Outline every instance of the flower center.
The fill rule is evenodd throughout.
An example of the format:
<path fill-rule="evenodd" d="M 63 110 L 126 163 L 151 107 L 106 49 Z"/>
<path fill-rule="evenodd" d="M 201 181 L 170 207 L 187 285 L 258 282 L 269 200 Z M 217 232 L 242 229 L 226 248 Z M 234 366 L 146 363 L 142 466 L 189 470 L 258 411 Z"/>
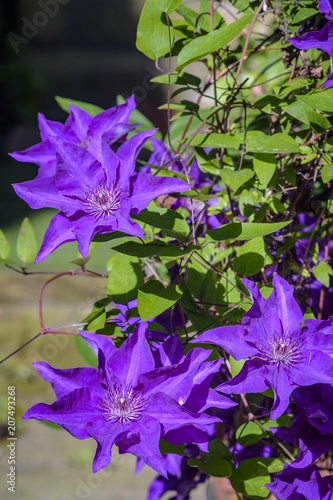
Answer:
<path fill-rule="evenodd" d="M 131 386 L 127 386 L 124 388 L 114 385 L 113 387 L 108 389 L 107 396 L 98 404 L 98 409 L 102 411 L 104 418 L 108 421 L 119 422 L 126 425 L 138 420 L 141 418 L 143 413 L 148 406 L 148 402 L 142 396 L 142 392 L 135 391 Z"/>
<path fill-rule="evenodd" d="M 258 347 L 266 359 L 272 363 L 277 364 L 282 364 L 286 366 L 292 366 L 298 363 L 303 358 L 303 354 L 300 336 L 294 338 L 291 334 L 287 333 L 278 334 L 277 332 L 273 331 L 268 336 L 267 341 L 264 346 L 261 343 Z"/>
<path fill-rule="evenodd" d="M 107 218 L 120 208 L 120 198 L 121 192 L 114 185 L 110 188 L 104 184 L 100 183 L 95 187 L 86 193 L 85 194 L 85 204 L 87 205 L 89 214 L 95 216 L 98 220 L 102 218 L 105 219 Z"/>

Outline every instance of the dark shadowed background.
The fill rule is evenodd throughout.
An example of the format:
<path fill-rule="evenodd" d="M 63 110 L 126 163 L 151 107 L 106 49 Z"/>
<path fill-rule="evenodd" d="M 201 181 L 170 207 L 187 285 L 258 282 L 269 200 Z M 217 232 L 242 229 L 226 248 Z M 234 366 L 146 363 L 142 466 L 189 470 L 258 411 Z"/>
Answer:
<path fill-rule="evenodd" d="M 41 112 L 49 119 L 63 122 L 66 118 L 66 113 L 60 109 L 54 99 L 56 95 L 93 103 L 105 109 L 115 104 L 117 93 L 126 97 L 135 93 L 138 109 L 147 115 L 155 125 L 165 128 L 164 113 L 156 109 L 164 100 L 157 86 L 148 81 L 155 73 L 154 64 L 135 48 L 136 28 L 143 0 L 11 0 L 1 2 L 0 11 L 1 47 L 0 86 L 0 101 L 1 105 L 0 128 L 1 196 L 0 225 L 3 229 L 29 212 L 29 207 L 13 193 L 11 183 L 33 179 L 38 169 L 33 165 L 19 163 L 8 157 L 8 152 L 24 149 L 40 141 L 37 119 L 37 113 Z"/>

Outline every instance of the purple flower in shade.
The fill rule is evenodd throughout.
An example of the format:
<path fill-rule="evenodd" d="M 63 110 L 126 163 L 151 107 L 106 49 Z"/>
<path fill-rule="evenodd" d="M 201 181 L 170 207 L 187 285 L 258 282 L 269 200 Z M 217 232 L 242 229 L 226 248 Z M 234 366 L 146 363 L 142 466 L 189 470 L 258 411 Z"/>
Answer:
<path fill-rule="evenodd" d="M 318 0 L 319 7 L 319 11 L 324 14 L 327 19 L 332 20 L 333 20 L 333 1 L 331 0 Z"/>
<path fill-rule="evenodd" d="M 289 38 L 289 42 L 297 48 L 303 50 L 315 48 L 320 49 L 327 53 L 331 58 L 333 55 L 333 5 L 331 0 L 318 0 L 319 7 L 319 11 L 325 14 L 326 18 L 330 20 L 320 31 L 310 31 L 296 38 L 294 37 Z M 324 87 L 333 87 L 333 74 L 323 84 Z"/>
<path fill-rule="evenodd" d="M 272 430 L 277 438 L 288 442 L 299 448 L 299 454 L 296 460 L 292 464 L 294 468 L 303 468 L 308 466 L 314 462 L 320 456 L 333 448 L 333 388 L 327 384 L 317 384 L 310 387 L 301 387 L 295 390 L 293 394 L 295 401 L 300 412 L 296 417 L 291 427 L 282 427 L 276 430 Z"/>
<path fill-rule="evenodd" d="M 297 291 L 297 298 L 304 311 L 309 307 L 316 317 L 319 311 L 320 295 L 322 290 L 323 284 L 316 279 L 312 271 L 317 263 L 325 260 L 325 248 L 327 242 L 328 250 L 328 258 L 333 259 L 333 236 L 330 234 L 328 243 L 324 238 L 316 237 L 316 243 L 319 251 L 316 252 L 317 262 L 312 261 L 311 254 L 305 260 L 305 256 L 311 233 L 314 229 L 318 219 L 302 213 L 297 213 L 295 228 L 298 233 L 295 245 L 295 253 L 299 263 L 299 267 L 306 263 L 306 269 L 310 271 L 309 276 L 304 278 L 303 285 Z M 325 288 L 324 301 L 321 308 L 322 319 L 326 319 L 331 315 L 333 306 L 333 286 Z M 293 281 L 296 282 L 299 278 L 299 274 L 293 274 Z M 333 278 L 330 282 L 333 284 Z"/>
<path fill-rule="evenodd" d="M 41 114 L 38 115 L 40 132 L 42 141 L 39 143 L 23 151 L 9 154 L 18 161 L 31 163 L 35 163 L 40 167 L 38 173 L 37 178 L 53 176 L 56 172 L 56 167 L 57 161 L 56 152 L 49 137 L 56 136 L 67 142 L 78 145 L 86 149 L 101 162 L 102 158 L 101 144 L 102 139 L 110 145 L 123 137 L 138 125 L 128 124 L 129 117 L 135 106 L 135 99 L 132 95 L 125 104 L 119 105 L 100 113 L 93 117 L 85 111 L 74 105 L 69 105 L 70 114 L 65 123 L 65 124 L 48 120 Z"/>
<path fill-rule="evenodd" d="M 171 203 L 174 209 L 181 207 L 186 208 L 193 217 L 198 221 L 202 221 L 208 229 L 218 228 L 222 224 L 228 222 L 222 213 L 218 215 L 208 215 L 206 204 L 202 201 L 181 197 Z M 177 160 L 173 161 L 174 155 L 168 150 L 166 145 L 162 140 L 153 138 L 151 141 L 153 148 L 153 152 L 148 161 L 149 164 L 161 167 L 164 165 L 171 170 L 181 173 L 185 173 L 184 168 L 181 162 Z M 205 173 L 200 170 L 195 157 L 190 166 L 187 166 L 187 171 L 188 177 L 194 188 L 200 190 L 205 187 L 212 186 L 212 179 Z M 211 194 L 221 191 L 221 187 L 215 184 L 212 189 Z M 208 200 L 207 205 L 212 206 L 217 203 L 216 198 Z M 186 157 L 183 162 L 186 164 L 190 161 L 190 157 Z M 145 171 L 151 171 L 150 167 L 146 167 Z"/>
<path fill-rule="evenodd" d="M 216 389 L 228 394 L 233 393 L 254 393 L 263 392 L 271 386 L 275 392 L 274 404 L 271 411 L 271 418 L 275 419 L 282 415 L 289 405 L 289 398 L 294 389 L 300 386 L 307 386 L 319 383 L 333 384 L 333 328 L 331 320 L 306 320 L 301 327 L 303 315 L 293 296 L 293 288 L 277 274 L 273 278 L 273 291 L 268 299 L 264 299 L 255 283 L 248 280 L 242 280 L 250 292 L 253 305 L 243 318 L 242 325 L 225 326 L 207 331 L 191 342 L 199 342 L 215 344 L 223 348 L 237 360 L 249 358 L 239 373 L 231 380 L 220 385 Z"/>
<path fill-rule="evenodd" d="M 274 495 L 277 500 L 331 500 L 333 497 L 333 476 L 321 477 L 321 476 L 317 467 L 313 466 L 303 469 L 294 469 L 293 467 L 286 464 L 283 471 L 281 473 L 275 474 L 274 482 L 265 485 L 268 490 Z"/>
<path fill-rule="evenodd" d="M 210 387 L 210 383 L 214 374 L 218 372 L 223 359 L 212 361 L 203 361 L 198 358 L 192 361 L 192 369 L 189 368 L 187 376 L 192 380 L 192 387 L 190 391 L 187 391 L 185 386 L 180 385 L 176 388 L 174 384 L 172 396 L 183 407 L 195 414 L 203 412 L 211 408 L 225 410 L 237 405 L 227 397 L 220 394 Z M 210 424 L 200 428 L 195 425 L 190 424 L 181 428 L 172 430 L 166 433 L 164 438 L 169 442 L 174 445 L 190 443 L 197 445 L 202 451 L 208 452 L 208 443 L 215 434 L 215 425 Z M 188 363 L 187 356 L 183 356 L 182 345 L 178 335 L 173 335 L 164 341 L 158 348 L 153 351 L 155 366 L 160 368 L 175 365 Z"/>
<path fill-rule="evenodd" d="M 197 381 L 197 371 L 201 371 L 203 361 L 209 356 L 210 351 L 198 348 L 191 350 L 179 364 L 155 368 L 155 361 L 146 338 L 146 323 L 142 323 L 135 328 L 132 335 L 117 349 L 110 339 L 88 332 L 81 332 L 81 335 L 98 357 L 98 368 L 55 369 L 43 362 L 33 363 L 40 375 L 51 384 L 58 399 L 51 406 L 41 403 L 37 404 L 27 411 L 23 418 L 27 419 L 32 418 L 46 420 L 61 426 L 78 439 L 94 438 L 98 444 L 93 464 L 93 471 L 96 472 L 110 463 L 112 445 L 117 444 L 120 454 L 128 452 L 140 458 L 160 474 L 167 477 L 166 461 L 159 451 L 159 440 L 173 430 L 193 426 L 199 431 L 209 424 L 220 421 L 217 417 L 192 412 L 179 403 L 181 395 L 185 400 L 191 393 Z"/>
<path fill-rule="evenodd" d="M 170 500 L 189 500 L 191 491 L 196 488 L 198 484 L 202 483 L 207 479 L 207 475 L 199 471 L 194 467 L 187 466 L 188 457 L 182 457 L 175 455 L 166 455 L 167 469 L 169 474 L 168 479 L 162 476 L 156 477 L 151 483 L 148 491 L 147 500 L 159 500 L 166 492 L 175 491 L 177 495 L 170 497 Z"/>
<path fill-rule="evenodd" d="M 120 146 L 115 154 L 102 139 L 100 160 L 96 159 L 89 151 L 72 143 L 65 142 L 59 137 L 49 137 L 57 154 L 56 176 L 44 177 L 13 185 L 16 193 L 34 209 L 49 207 L 57 209 L 61 212 L 54 216 L 46 232 L 42 245 L 35 262 L 43 260 L 58 247 L 67 242 L 77 240 L 80 253 L 84 258 L 88 255 L 90 243 L 96 233 L 106 234 L 117 230 L 133 236 L 143 237 L 142 228 L 130 218 L 130 213 L 137 214 L 148 205 L 150 201 L 162 194 L 186 191 L 190 186 L 183 181 L 168 177 L 159 177 L 135 171 L 135 163 L 137 155 L 144 144 L 156 131 L 139 132 Z"/>

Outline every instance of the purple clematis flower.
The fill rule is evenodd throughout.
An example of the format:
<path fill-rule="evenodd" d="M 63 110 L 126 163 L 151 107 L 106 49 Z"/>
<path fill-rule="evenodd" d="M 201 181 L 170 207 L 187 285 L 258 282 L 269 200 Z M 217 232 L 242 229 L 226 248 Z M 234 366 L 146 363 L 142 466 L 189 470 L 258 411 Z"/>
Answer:
<path fill-rule="evenodd" d="M 293 467 L 286 464 L 283 471 L 280 473 L 275 475 L 274 482 L 265 485 L 268 490 L 271 491 L 277 500 L 331 500 L 333 496 L 333 476 L 321 477 L 318 469 L 315 465 L 304 469 L 294 469 Z"/>
<path fill-rule="evenodd" d="M 34 209 L 49 207 L 57 209 L 61 212 L 54 216 L 46 232 L 42 245 L 35 262 L 43 260 L 58 247 L 67 242 L 77 240 L 80 253 L 84 257 L 88 256 L 90 243 L 96 233 L 106 234 L 117 230 L 130 235 L 143 237 L 142 228 L 130 218 L 130 213 L 137 214 L 148 205 L 150 201 L 160 195 L 172 192 L 183 192 L 192 187 L 183 181 L 168 177 L 157 177 L 147 174 L 135 172 L 135 163 L 137 155 L 145 143 L 155 132 L 155 130 L 138 133 L 119 147 L 115 154 L 105 141 L 101 141 L 101 155 L 99 161 L 87 150 L 72 143 L 64 142 L 62 138 L 49 136 L 57 155 L 57 167 L 55 176 L 40 178 L 14 185 L 15 192 Z"/>
<path fill-rule="evenodd" d="M 23 418 L 27 419 L 32 418 L 46 420 L 61 426 L 78 439 L 94 438 L 98 444 L 93 464 L 93 471 L 96 472 L 110 463 L 112 445 L 117 444 L 120 453 L 129 452 L 140 458 L 165 478 L 167 474 L 166 460 L 159 451 L 159 440 L 172 430 L 193 425 L 199 430 L 210 424 L 221 421 L 217 418 L 201 413 L 193 413 L 179 403 L 180 394 L 186 399 L 193 389 L 195 371 L 200 370 L 201 364 L 211 353 L 205 349 L 195 348 L 188 353 L 183 362 L 165 367 L 155 368 L 155 361 L 146 338 L 146 323 L 142 323 L 135 328 L 132 335 L 117 349 L 111 340 L 93 333 L 81 332 L 81 335 L 98 357 L 98 368 L 55 369 L 43 362 L 33 363 L 40 375 L 51 384 L 58 399 L 51 406 L 41 403 L 37 404 L 27 411 Z"/>
<path fill-rule="evenodd" d="M 110 145 L 123 137 L 138 125 L 128 124 L 129 117 L 135 106 L 135 101 L 134 96 L 130 96 L 125 104 L 119 105 L 100 113 L 93 117 L 85 111 L 74 105 L 69 105 L 70 114 L 65 123 L 65 124 L 48 120 L 41 114 L 38 115 L 40 131 L 42 142 L 20 152 L 16 152 L 9 154 L 15 159 L 22 162 L 35 163 L 40 167 L 38 173 L 37 178 L 47 177 L 55 175 L 57 162 L 56 152 L 49 137 L 55 136 L 60 137 L 63 141 L 78 145 L 86 149 L 101 162 L 102 156 L 101 145 L 102 139 Z"/>
<path fill-rule="evenodd" d="M 320 49 L 327 53 L 331 58 L 333 55 L 333 6 L 331 0 L 318 0 L 319 7 L 319 11 L 325 14 L 326 18 L 330 21 L 319 31 L 310 31 L 298 37 L 293 37 L 289 38 L 289 42 L 297 48 L 303 50 L 314 48 Z M 333 87 L 333 74 L 324 82 L 323 87 Z"/>
<path fill-rule="evenodd" d="M 222 347 L 237 360 L 249 358 L 239 373 L 231 380 L 220 385 L 216 389 L 228 394 L 233 393 L 256 393 L 266 391 L 271 385 L 275 394 L 274 404 L 271 411 L 271 418 L 275 419 L 282 415 L 289 405 L 289 398 L 294 389 L 300 386 L 308 386 L 318 383 L 333 384 L 333 331 L 332 320 L 306 320 L 301 327 L 303 316 L 301 310 L 293 297 L 293 287 L 277 274 L 273 277 L 273 291 L 269 298 L 265 300 L 256 285 L 248 280 L 242 280 L 250 292 L 253 305 L 243 318 L 242 325 L 225 326 L 207 331 L 191 342 L 213 343 Z"/>

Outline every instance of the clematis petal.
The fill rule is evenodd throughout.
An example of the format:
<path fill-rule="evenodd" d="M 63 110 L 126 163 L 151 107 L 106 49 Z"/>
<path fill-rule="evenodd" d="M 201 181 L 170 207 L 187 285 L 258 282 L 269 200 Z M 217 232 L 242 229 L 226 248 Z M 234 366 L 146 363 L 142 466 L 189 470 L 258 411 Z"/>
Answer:
<path fill-rule="evenodd" d="M 194 383 L 194 377 L 202 363 L 210 355 L 210 351 L 203 349 L 193 349 L 188 353 L 183 361 L 176 366 L 167 366 L 142 375 L 138 381 L 145 386 L 145 396 L 161 391 L 169 395 L 181 404 L 182 404 L 187 400 Z"/>
<path fill-rule="evenodd" d="M 324 383 L 333 384 L 333 360 L 331 356 L 321 351 L 316 351 L 312 352 L 309 352 L 308 359 L 306 359 L 301 363 L 294 367 L 291 376 L 295 384 L 302 386 L 312 385 L 318 383 Z M 325 366 L 325 370 L 323 370 L 323 366 Z"/>
<path fill-rule="evenodd" d="M 215 424 L 211 424 L 202 428 L 192 425 L 185 426 L 177 429 L 171 430 L 162 437 L 168 442 L 173 445 L 179 445 L 188 443 L 195 444 L 203 451 L 209 452 L 208 451 L 209 433 L 207 432 L 206 427 L 208 428 L 211 425 L 215 426 Z"/>
<path fill-rule="evenodd" d="M 53 208 L 63 211 L 68 211 L 70 214 L 75 212 L 81 207 L 77 200 L 65 197 L 60 194 L 54 182 L 54 177 L 44 177 L 12 185 L 16 193 L 16 194 L 29 204 L 30 207 L 34 209 L 38 209 L 46 207 Z"/>
<path fill-rule="evenodd" d="M 190 189 L 192 186 L 184 181 L 171 177 L 155 177 L 152 175 L 141 173 L 141 172 L 132 177 L 131 181 L 133 188 L 131 199 L 133 213 L 137 213 L 148 206 L 149 202 L 156 198 L 158 196 L 170 193 L 184 192 Z"/>
<path fill-rule="evenodd" d="M 246 361 L 240 372 L 231 380 L 216 387 L 216 390 L 229 394 L 234 393 L 238 394 L 247 392 L 254 393 L 262 392 L 268 389 L 271 385 L 261 376 L 262 368 L 267 367 L 267 361 L 256 358 Z"/>
<path fill-rule="evenodd" d="M 293 296 L 294 288 L 276 273 L 273 278 L 273 291 L 267 301 L 267 307 L 270 307 L 273 312 L 274 309 L 280 320 L 284 331 L 291 332 L 298 329 L 303 320 L 303 314 L 301 310 Z"/>
<path fill-rule="evenodd" d="M 247 342 L 247 338 L 244 333 L 244 327 L 237 325 L 220 327 L 207 331 L 190 341 L 192 343 L 206 343 L 216 345 L 218 345 L 227 351 L 236 360 L 244 359 L 258 354 L 258 350 L 254 345 Z M 249 340 L 251 343 L 251 336 Z"/>
<path fill-rule="evenodd" d="M 55 152 L 49 140 L 38 143 L 30 147 L 25 150 L 18 152 L 13 152 L 8 155 L 18 161 L 30 163 L 35 163 L 41 167 L 48 166 L 51 168 L 52 164 L 55 174 L 55 169 L 56 161 Z"/>
<path fill-rule="evenodd" d="M 85 149 L 74 144 L 63 141 L 60 137 L 50 136 L 50 140 L 57 154 L 58 161 L 55 179 L 55 185 L 58 190 L 63 191 L 68 196 L 76 196 L 82 198 L 86 192 L 99 182 L 105 180 L 105 174 L 99 162 Z"/>
<path fill-rule="evenodd" d="M 85 431 L 89 437 L 92 437 L 97 443 L 97 447 L 93 463 L 93 472 L 96 473 L 101 469 L 108 466 L 111 460 L 111 453 L 112 447 L 115 443 L 116 439 L 124 431 L 122 424 L 115 422 L 106 422 L 102 416 L 97 414 L 92 420 L 85 425 Z"/>
<path fill-rule="evenodd" d="M 42 378 L 50 382 L 57 398 L 59 398 L 79 388 L 88 388 L 93 390 L 97 393 L 101 391 L 101 386 L 102 374 L 93 368 L 56 369 L 44 362 L 32 362 L 33 366 L 35 367 Z"/>
<path fill-rule="evenodd" d="M 299 49 L 304 50 L 314 48 L 321 49 L 332 57 L 333 55 L 333 21 L 329 21 L 320 31 L 311 31 L 300 36 L 296 38 L 294 37 L 288 39 L 290 43 Z"/>
<path fill-rule="evenodd" d="M 47 405 L 43 403 L 38 403 L 31 408 L 23 415 L 22 419 L 28 419 L 32 418 L 40 420 L 45 420 L 61 426 L 71 434 L 78 439 L 85 439 L 89 437 L 88 433 L 84 429 L 87 423 L 94 419 L 98 411 L 96 408 L 99 398 L 97 394 L 86 388 L 79 388 L 61 397 L 51 405 Z"/>
<path fill-rule="evenodd" d="M 160 347 L 153 352 L 155 363 L 156 368 L 164 366 L 168 366 L 173 365 L 178 363 L 184 359 L 182 344 L 179 335 L 172 335 L 166 339 L 161 343 Z"/>
<path fill-rule="evenodd" d="M 142 373 L 149 372 L 155 368 L 155 365 L 153 356 L 145 335 L 147 328 L 147 323 L 140 323 L 135 326 L 133 334 L 123 343 L 114 355 L 110 357 L 108 362 L 107 367 L 112 373 L 113 369 L 116 372 L 117 378 L 123 380 L 125 384 L 130 384 L 135 386 L 139 377 Z"/>
<path fill-rule="evenodd" d="M 260 374 L 274 390 L 274 403 L 271 409 L 271 418 L 272 420 L 277 418 L 283 414 L 289 405 L 290 401 L 290 396 L 293 391 L 297 386 L 293 381 L 293 379 L 287 371 L 282 365 L 276 366 L 270 364 L 265 366 L 262 370 Z"/>
<path fill-rule="evenodd" d="M 111 186 L 118 182 L 119 170 L 119 159 L 118 157 L 104 140 L 100 140 L 100 149 L 101 153 L 100 157 L 100 161 L 105 173 L 106 178 L 109 186 Z"/>
<path fill-rule="evenodd" d="M 133 425 L 132 430 L 138 434 L 139 439 L 133 442 L 129 440 L 126 443 L 126 440 L 117 443 L 119 448 L 119 453 L 121 454 L 129 452 L 136 456 L 140 457 L 143 461 L 161 475 L 167 478 L 166 460 L 161 454 L 159 448 L 159 444 L 161 433 L 161 427 L 158 419 L 152 418 L 148 416 L 145 416 Z"/>
<path fill-rule="evenodd" d="M 125 104 L 118 105 L 100 113 L 92 118 L 87 135 L 88 138 L 92 137 L 100 139 L 102 136 L 106 142 L 114 142 L 123 135 L 127 126 L 127 130 L 133 129 L 137 126 L 128 124 L 129 116 L 136 106 L 134 96 L 130 96 L 127 100 Z"/>
<path fill-rule="evenodd" d="M 152 130 L 143 131 L 136 134 L 119 147 L 117 151 L 121 164 L 121 177 L 119 180 L 119 184 L 120 190 L 127 186 L 129 177 L 134 174 L 135 168 L 135 162 L 138 155 L 143 146 L 148 140 L 151 137 L 156 133 L 157 129 Z"/>
<path fill-rule="evenodd" d="M 320 12 L 324 14 L 327 19 L 332 20 L 333 20 L 333 4 L 332 0 L 318 0 L 319 10 Z"/>
<path fill-rule="evenodd" d="M 312 499 L 329 500 L 332 498 L 333 490 L 333 477 L 331 476 L 322 478 L 317 467 L 313 465 L 307 468 L 301 469 L 296 469 L 286 463 L 283 470 L 280 474 L 275 474 L 273 483 L 265 484 L 266 488 L 279 500 L 301 500 Z"/>
<path fill-rule="evenodd" d="M 283 330 L 283 326 L 279 317 L 272 308 L 269 303 L 261 294 L 257 285 L 253 282 L 243 278 L 242 281 L 250 292 L 252 303 L 252 307 L 245 314 L 242 321 L 242 325 L 246 332 L 247 342 L 265 344 L 268 332 L 277 332 L 277 334 L 281 334 Z"/>
<path fill-rule="evenodd" d="M 98 366 L 103 369 L 105 369 L 105 366 L 108 360 L 117 350 L 114 344 L 110 338 L 106 338 L 100 335 L 97 335 L 93 333 L 79 330 L 81 336 L 89 346 L 95 354 L 98 360 Z"/>
<path fill-rule="evenodd" d="M 68 141 L 68 133 L 65 129 L 65 127 L 62 123 L 54 121 L 47 120 L 43 114 L 38 113 L 38 118 L 40 133 L 42 141 L 48 141 L 50 135 L 55 135 L 59 136 L 63 138 L 66 137 Z M 72 132 L 71 136 L 74 141 L 78 140 L 77 136 Z"/>
<path fill-rule="evenodd" d="M 149 405 L 146 411 L 146 414 L 160 421 L 163 426 L 164 434 L 173 429 L 186 425 L 204 426 L 216 422 L 220 422 L 219 417 L 213 417 L 207 414 L 196 414 L 191 412 L 184 407 L 180 405 L 165 393 L 160 392 L 152 395 L 149 399 Z"/>
<path fill-rule="evenodd" d="M 66 122 L 66 127 L 71 128 L 75 133 L 83 145 L 86 140 L 88 131 L 92 120 L 92 116 L 85 111 L 74 105 L 69 105 L 68 107 L 70 111 L 70 115 Z"/>
<path fill-rule="evenodd" d="M 52 218 L 44 236 L 43 242 L 35 260 L 35 264 L 45 259 L 49 255 L 57 248 L 61 245 L 68 242 L 75 241 L 75 235 L 73 232 L 73 228 L 75 224 L 61 213 L 57 214 Z"/>
<path fill-rule="evenodd" d="M 116 230 L 117 228 L 117 230 L 132 236 L 138 236 L 139 238 L 143 238 L 143 232 L 141 227 L 134 221 L 129 217 L 126 216 L 126 214 L 127 213 L 123 214 L 119 212 L 115 214 L 115 215 L 117 222 Z M 102 230 L 104 231 L 99 231 L 102 233 L 108 232 L 110 231 Z"/>

